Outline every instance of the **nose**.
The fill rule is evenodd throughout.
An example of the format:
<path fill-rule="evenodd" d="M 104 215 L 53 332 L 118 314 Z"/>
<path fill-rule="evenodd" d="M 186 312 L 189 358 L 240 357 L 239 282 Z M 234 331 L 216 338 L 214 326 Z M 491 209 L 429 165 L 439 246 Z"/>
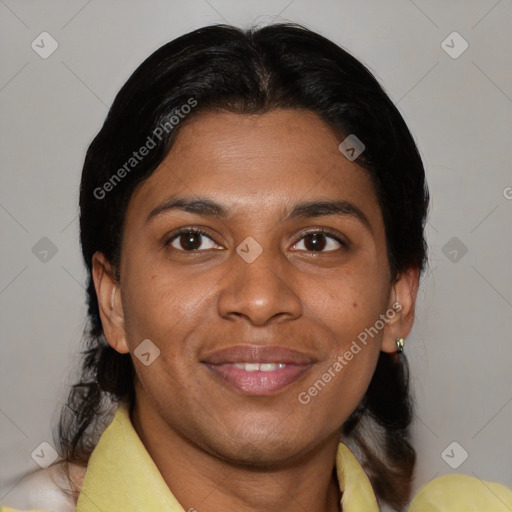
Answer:
<path fill-rule="evenodd" d="M 293 269 L 285 258 L 273 253 L 269 250 L 265 250 L 253 261 L 249 263 L 236 253 L 233 254 L 232 267 L 225 277 L 221 291 L 218 297 L 218 306 L 219 314 L 224 318 L 234 320 L 243 318 L 254 325 L 261 326 L 271 323 L 295 319 L 299 318 L 302 314 L 302 305 L 294 285 L 294 276 Z"/>

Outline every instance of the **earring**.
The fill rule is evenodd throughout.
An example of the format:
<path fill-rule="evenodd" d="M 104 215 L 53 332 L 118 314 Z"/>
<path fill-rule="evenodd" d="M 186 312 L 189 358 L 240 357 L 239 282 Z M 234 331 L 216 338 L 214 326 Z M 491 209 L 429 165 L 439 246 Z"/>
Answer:
<path fill-rule="evenodd" d="M 399 337 L 401 338 L 396 338 L 395 342 L 397 347 L 397 351 L 398 353 L 402 353 L 404 350 L 404 338 L 403 338 Z"/>

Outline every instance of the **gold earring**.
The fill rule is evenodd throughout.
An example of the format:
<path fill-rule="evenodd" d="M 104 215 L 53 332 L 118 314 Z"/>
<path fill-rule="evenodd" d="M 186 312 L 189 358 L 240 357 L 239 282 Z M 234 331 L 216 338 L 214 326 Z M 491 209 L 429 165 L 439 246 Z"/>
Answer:
<path fill-rule="evenodd" d="M 395 342 L 397 347 L 397 351 L 398 353 L 402 353 L 404 350 L 404 338 L 403 338 L 399 337 L 401 338 L 396 338 Z"/>

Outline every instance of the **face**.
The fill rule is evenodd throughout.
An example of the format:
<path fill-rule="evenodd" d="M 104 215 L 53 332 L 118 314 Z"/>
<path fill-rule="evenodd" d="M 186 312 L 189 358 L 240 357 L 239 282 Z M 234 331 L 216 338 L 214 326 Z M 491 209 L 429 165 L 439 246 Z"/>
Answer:
<path fill-rule="evenodd" d="M 370 382 L 380 351 L 395 351 L 394 338 L 407 335 L 411 326 L 413 280 L 404 276 L 392 282 L 387 258 L 384 223 L 369 174 L 338 151 L 340 140 L 315 113 L 296 110 L 281 110 L 254 116 L 226 113 L 202 113 L 183 126 L 170 153 L 150 178 L 136 188 L 126 212 L 119 284 L 107 272 L 108 264 L 100 254 L 94 256 L 94 275 L 106 338 L 118 352 L 131 352 L 136 371 L 136 405 L 152 411 L 163 423 L 201 449 L 227 460 L 271 464 L 301 456 L 339 433 L 340 427 L 360 402 Z M 390 310 L 398 298 L 403 310 Z M 141 351 L 145 354 L 142 361 L 135 355 Z"/>

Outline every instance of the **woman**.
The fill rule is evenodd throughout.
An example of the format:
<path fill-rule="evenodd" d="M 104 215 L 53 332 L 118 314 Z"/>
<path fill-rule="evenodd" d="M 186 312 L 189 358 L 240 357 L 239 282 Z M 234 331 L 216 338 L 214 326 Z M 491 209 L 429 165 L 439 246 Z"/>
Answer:
<path fill-rule="evenodd" d="M 273 25 L 246 31 L 227 26 L 210 26 L 180 37 L 156 51 L 136 71 L 119 92 L 103 126 L 89 148 L 83 170 L 80 199 L 81 244 L 88 275 L 89 331 L 81 381 L 74 387 L 60 421 L 59 442 L 70 482 L 67 507 L 82 512 L 101 510 L 242 511 L 352 511 L 403 510 L 410 500 L 415 454 L 408 435 L 412 416 L 404 342 L 412 328 L 419 280 L 426 263 L 425 224 L 429 199 L 422 161 L 402 117 L 367 69 L 337 45 L 297 25 Z M 453 474 L 431 482 L 414 498 L 408 510 L 501 510 L 512 505 L 512 492 L 503 486 Z M 118 403 L 114 419 L 105 431 L 109 410 Z M 61 478 L 56 466 L 50 474 Z"/>

